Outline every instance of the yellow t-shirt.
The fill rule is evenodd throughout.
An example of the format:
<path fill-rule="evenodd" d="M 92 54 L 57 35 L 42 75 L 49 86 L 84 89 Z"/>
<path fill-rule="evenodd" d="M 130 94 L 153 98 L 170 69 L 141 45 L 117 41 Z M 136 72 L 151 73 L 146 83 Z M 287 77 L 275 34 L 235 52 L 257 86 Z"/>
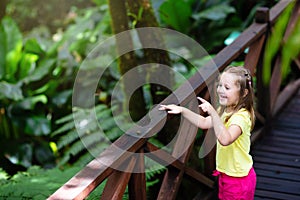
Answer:
<path fill-rule="evenodd" d="M 226 123 L 224 122 L 227 116 L 231 114 L 225 112 L 221 117 L 221 118 L 225 124 L 226 129 L 231 125 L 237 125 L 242 129 L 242 134 L 231 144 L 227 146 L 222 146 L 217 140 L 216 164 L 216 169 L 221 172 L 234 177 L 240 177 L 247 176 L 253 164 L 252 156 L 249 154 L 251 141 L 250 140 L 251 123 L 250 114 L 247 110 L 243 108 L 237 112 L 232 115 Z"/>

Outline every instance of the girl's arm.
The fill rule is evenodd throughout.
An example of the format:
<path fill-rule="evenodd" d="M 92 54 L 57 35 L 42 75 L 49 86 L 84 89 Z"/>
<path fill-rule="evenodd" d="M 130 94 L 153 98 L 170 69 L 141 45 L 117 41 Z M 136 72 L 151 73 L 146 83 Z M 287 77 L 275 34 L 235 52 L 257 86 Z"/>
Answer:
<path fill-rule="evenodd" d="M 160 110 L 167 110 L 168 113 L 173 114 L 182 114 L 182 116 L 189 120 L 191 123 L 202 129 L 207 129 L 212 128 L 212 121 L 210 116 L 206 117 L 204 117 L 196 113 L 195 113 L 188 109 L 184 107 L 179 106 L 172 104 L 170 105 L 161 105 L 159 109 Z"/>
<path fill-rule="evenodd" d="M 202 104 L 198 106 L 201 107 L 203 111 L 208 113 L 211 118 L 216 137 L 217 137 L 218 141 L 224 146 L 230 145 L 232 143 L 242 134 L 242 132 L 241 128 L 237 125 L 232 125 L 228 128 L 226 128 L 219 115 L 215 109 L 214 109 L 210 103 L 205 100 L 201 98 L 197 98 L 202 102 Z"/>

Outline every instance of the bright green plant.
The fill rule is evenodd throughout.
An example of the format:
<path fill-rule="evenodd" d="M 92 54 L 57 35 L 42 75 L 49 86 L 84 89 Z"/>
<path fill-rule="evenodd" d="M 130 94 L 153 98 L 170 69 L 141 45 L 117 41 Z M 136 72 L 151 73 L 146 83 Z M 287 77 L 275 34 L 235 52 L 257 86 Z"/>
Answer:
<path fill-rule="evenodd" d="M 29 167 L 34 160 L 41 164 L 44 162 L 46 165 L 51 163 L 51 152 L 46 142 L 39 142 L 39 138 L 49 135 L 51 131 L 51 123 L 49 117 L 44 111 L 44 105 L 49 104 L 49 98 L 41 92 L 43 90 L 39 81 L 51 78 L 51 71 L 55 66 L 55 60 L 47 56 L 45 52 L 35 39 L 30 39 L 23 42 L 23 37 L 14 21 L 10 18 L 5 18 L 1 21 L 0 30 L 0 38 L 1 42 L 0 55 L 0 110 L 0 130 L 1 138 L 0 143 L 3 148 L 1 153 L 5 153 L 10 160 L 14 163 Z M 37 156 L 41 152 L 45 157 Z M 37 150 L 34 153 L 33 149 Z"/>
<path fill-rule="evenodd" d="M 30 199 L 37 200 L 46 199 L 73 176 L 83 168 L 76 166 L 68 167 L 63 170 L 56 168 L 45 170 L 38 166 L 32 166 L 25 172 L 19 172 L 12 176 L 9 175 L 4 171 L 0 168 L 0 199 L 5 199 L 9 200 L 18 199 Z M 106 181 L 105 181 L 97 187 L 88 197 L 87 200 L 99 199 L 103 191 Z M 151 186 L 158 181 L 147 181 L 147 187 Z M 123 200 L 128 199 L 128 195 L 127 190 L 124 195 Z M 147 180 L 150 180 L 151 175 L 146 175 Z"/>
<path fill-rule="evenodd" d="M 266 45 L 264 57 L 263 68 L 263 84 L 268 85 L 270 81 L 272 72 L 272 67 L 274 63 L 274 57 L 280 53 L 282 59 L 281 68 L 281 76 L 284 81 L 290 72 L 291 67 L 290 65 L 293 60 L 299 55 L 300 51 L 299 47 L 300 43 L 300 20 L 298 20 L 294 28 L 289 36 L 284 40 L 283 40 L 287 25 L 290 19 L 291 13 L 294 6 L 294 2 L 292 2 L 285 10 L 281 16 L 277 20 L 271 33 Z"/>
<path fill-rule="evenodd" d="M 4 157 L 14 164 L 17 164 L 27 168 L 33 164 L 37 164 L 47 167 L 55 166 L 53 153 L 49 144 L 55 147 L 55 141 L 51 141 L 50 133 L 54 131 L 57 127 L 54 121 L 71 112 L 71 101 L 72 89 L 76 73 L 82 61 L 101 38 L 105 38 L 109 29 L 109 18 L 106 12 L 107 8 L 99 6 L 100 7 L 83 10 L 73 10 L 76 17 L 63 33 L 58 33 L 51 38 L 51 34 L 45 29 L 35 29 L 31 32 L 23 36 L 14 20 L 8 17 L 3 19 L 0 26 L 0 123 L 1 147 L 0 155 Z M 110 73 L 106 73 L 101 83 L 101 100 L 105 102 L 105 88 L 106 84 L 105 77 L 109 82 L 113 79 Z"/>
<path fill-rule="evenodd" d="M 74 167 L 63 170 L 57 169 L 59 168 L 54 168 L 50 170 L 46 170 L 41 168 L 37 166 L 32 166 L 25 172 L 19 172 L 12 176 L 9 175 L 2 170 L 0 173 L 0 199 L 34 199 L 36 200 L 45 199 L 53 193 L 63 184 L 80 170 L 80 167 Z"/>

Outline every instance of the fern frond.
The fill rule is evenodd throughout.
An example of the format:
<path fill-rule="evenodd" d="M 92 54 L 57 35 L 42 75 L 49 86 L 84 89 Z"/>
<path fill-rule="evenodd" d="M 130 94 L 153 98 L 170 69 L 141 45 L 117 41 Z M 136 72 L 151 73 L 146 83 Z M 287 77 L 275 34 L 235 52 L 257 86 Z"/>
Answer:
<path fill-rule="evenodd" d="M 78 157 L 78 162 L 83 163 L 90 159 L 90 157 L 83 152 L 87 149 L 95 156 L 100 154 L 111 142 L 115 140 L 122 135 L 124 131 L 123 131 L 116 125 L 116 120 L 123 125 L 122 130 L 125 126 L 129 128 L 131 125 L 125 120 L 127 120 L 125 115 L 112 116 L 112 109 L 118 109 L 118 107 L 114 106 L 111 108 L 104 104 L 100 104 L 91 109 L 74 108 L 73 113 L 66 116 L 56 121 L 62 126 L 52 133 L 52 136 L 59 136 L 57 146 L 60 151 L 64 151 L 61 159 L 59 165 L 66 164 L 71 157 L 71 155 L 74 157 L 83 156 L 83 158 Z"/>
<path fill-rule="evenodd" d="M 113 127 L 113 128 L 107 131 L 106 130 L 106 135 L 109 140 L 112 141 L 113 141 L 120 137 L 123 133 L 124 132 L 120 130 L 119 127 Z"/>
<path fill-rule="evenodd" d="M 58 150 L 59 150 L 65 147 L 70 145 L 76 140 L 79 138 L 77 131 L 78 130 L 73 130 L 69 131 L 66 135 L 64 135 L 58 140 L 57 145 Z"/>
<path fill-rule="evenodd" d="M 67 131 L 69 131 L 75 128 L 75 124 L 74 121 L 69 121 L 71 122 L 68 122 L 52 133 L 51 136 L 53 137 L 66 132 Z"/>
<path fill-rule="evenodd" d="M 85 166 L 91 161 L 95 158 L 90 152 L 87 152 L 81 156 L 80 157 L 74 164 L 76 166 L 84 167 Z"/>
<path fill-rule="evenodd" d="M 100 104 L 95 107 L 95 112 L 98 113 L 102 111 L 103 110 L 109 109 L 108 108 L 108 106 L 104 104 Z"/>

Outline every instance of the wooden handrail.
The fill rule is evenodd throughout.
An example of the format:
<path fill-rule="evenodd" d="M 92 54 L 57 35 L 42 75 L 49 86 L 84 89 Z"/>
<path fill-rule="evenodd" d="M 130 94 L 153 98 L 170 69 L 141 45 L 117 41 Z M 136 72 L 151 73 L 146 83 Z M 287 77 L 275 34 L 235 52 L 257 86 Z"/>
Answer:
<path fill-rule="evenodd" d="M 175 199 L 176 194 L 181 181 L 184 174 L 190 175 L 200 182 L 209 187 L 214 188 L 214 182 L 210 179 L 199 172 L 186 166 L 192 146 L 192 144 L 182 152 L 180 148 L 185 141 L 178 140 L 172 153 L 164 152 L 159 155 L 154 153 L 158 148 L 148 142 L 147 139 L 162 129 L 167 118 L 167 113 L 158 111 L 157 107 L 150 111 L 151 119 L 150 125 L 146 117 L 139 121 L 140 127 L 134 127 L 129 130 L 97 157 L 55 192 L 48 199 L 52 200 L 61 199 L 83 199 L 89 195 L 99 184 L 108 179 L 107 183 L 108 185 L 104 191 L 102 199 L 120 199 L 124 193 L 126 185 L 129 184 L 129 195 L 131 199 L 146 199 L 145 188 L 145 174 L 132 174 L 133 168 L 137 166 L 143 168 L 144 159 L 140 157 L 134 157 L 133 153 L 138 152 L 140 156 L 147 152 L 149 157 L 162 164 L 167 163 L 169 166 L 163 181 L 161 189 L 158 195 L 158 199 Z M 272 26 L 283 11 L 292 0 L 283 0 L 278 3 L 270 10 L 265 8 L 258 10 L 255 22 L 248 28 L 231 44 L 222 50 L 213 58 L 213 62 L 209 63 L 200 69 L 200 72 L 191 77 L 188 81 L 183 84 L 172 94 L 165 99 L 161 104 L 178 103 L 181 105 L 188 105 L 195 95 L 206 91 L 209 84 L 213 82 L 218 74 L 222 70 L 244 52 L 245 48 L 249 48 L 249 52 L 245 59 L 245 67 L 249 68 L 253 75 L 257 77 L 258 85 L 258 93 L 265 91 L 261 81 L 262 71 L 261 64 L 266 36 Z M 197 128 L 185 121 L 185 125 L 180 130 L 181 137 L 194 142 L 197 132 Z M 126 172 L 115 171 L 125 163 Z M 141 194 L 136 194 L 138 190 L 136 182 L 143 188 Z M 263 111 L 259 111 L 264 118 L 269 116 Z M 201 74 L 207 74 L 204 80 Z M 262 94 L 258 94 L 258 98 L 263 98 Z M 276 106 L 276 110 L 280 109 Z M 110 186 L 114 186 L 113 190 Z"/>

